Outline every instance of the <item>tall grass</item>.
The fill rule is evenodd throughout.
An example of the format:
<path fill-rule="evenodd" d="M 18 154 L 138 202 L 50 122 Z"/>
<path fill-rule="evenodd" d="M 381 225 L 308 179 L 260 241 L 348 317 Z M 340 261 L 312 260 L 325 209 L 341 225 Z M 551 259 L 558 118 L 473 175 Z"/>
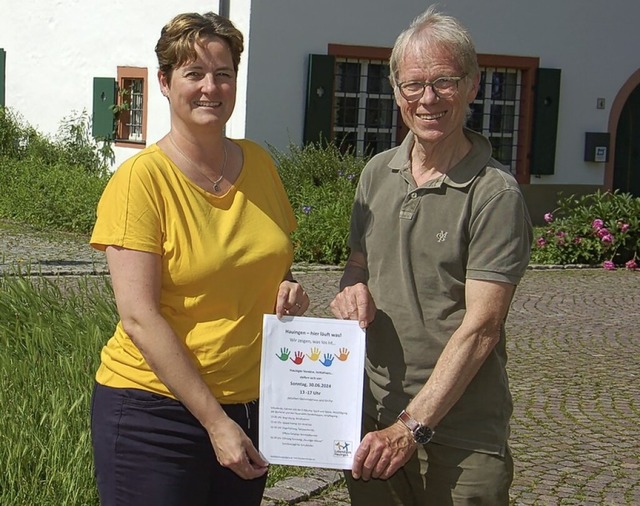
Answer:
<path fill-rule="evenodd" d="M 0 475 L 0 502 L 3 506 L 44 505 L 97 505 L 98 501 L 92 474 L 91 448 L 89 432 L 89 404 L 94 372 L 99 358 L 99 350 L 115 324 L 115 313 L 109 286 L 102 280 L 79 279 L 74 285 L 57 283 L 43 278 L 33 279 L 17 276 L 0 278 L 0 403 L 3 413 L 0 419 L 0 459 L 3 469 Z"/>
<path fill-rule="evenodd" d="M 64 278 L 52 279 L 21 276 L 0 276 L 0 405 L 2 409 L 0 420 L 0 506 L 98 506 L 98 499 L 93 474 L 90 434 L 90 400 L 94 376 L 99 360 L 100 349 L 112 333 L 117 319 L 112 290 L 107 278 Z M 289 476 L 305 474 L 309 469 L 284 466 L 272 466 L 267 485 L 271 486 L 276 482 Z"/>

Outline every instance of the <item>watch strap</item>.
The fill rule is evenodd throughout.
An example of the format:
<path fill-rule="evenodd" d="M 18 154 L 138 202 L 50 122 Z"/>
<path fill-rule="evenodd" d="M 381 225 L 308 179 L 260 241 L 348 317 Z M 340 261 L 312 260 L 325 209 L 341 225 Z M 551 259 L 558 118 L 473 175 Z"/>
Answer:
<path fill-rule="evenodd" d="M 421 425 L 418 421 L 414 419 L 404 410 L 398 415 L 397 419 L 401 422 L 413 433 L 421 427 Z"/>
<path fill-rule="evenodd" d="M 432 429 L 414 419 L 404 410 L 398 415 L 397 419 L 409 429 L 415 442 L 419 444 L 425 444 L 429 442 L 433 436 L 434 432 Z"/>

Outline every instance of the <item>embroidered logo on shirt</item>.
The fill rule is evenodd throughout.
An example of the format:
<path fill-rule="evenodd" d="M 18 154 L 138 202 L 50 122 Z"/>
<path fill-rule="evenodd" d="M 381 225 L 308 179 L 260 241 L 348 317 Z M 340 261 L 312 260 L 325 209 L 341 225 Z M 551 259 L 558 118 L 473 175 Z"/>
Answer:
<path fill-rule="evenodd" d="M 436 234 L 437 242 L 444 242 L 446 239 L 448 232 L 443 231 L 441 230 L 440 232 Z"/>

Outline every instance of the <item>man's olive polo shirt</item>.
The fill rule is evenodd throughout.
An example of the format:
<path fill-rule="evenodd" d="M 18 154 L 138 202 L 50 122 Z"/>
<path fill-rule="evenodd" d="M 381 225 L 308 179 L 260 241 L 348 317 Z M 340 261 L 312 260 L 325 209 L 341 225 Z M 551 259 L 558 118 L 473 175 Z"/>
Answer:
<path fill-rule="evenodd" d="M 486 280 L 517 284 L 528 265 L 532 231 L 530 220 L 522 195 L 514 178 L 499 162 L 491 158 L 491 146 L 486 138 L 472 131 L 464 130 L 473 147 L 468 155 L 445 175 L 417 188 L 411 175 L 409 155 L 413 144 L 413 134 L 409 134 L 400 146 L 375 156 L 366 166 L 359 181 L 351 222 L 350 247 L 365 254 L 368 270 L 368 285 L 379 311 L 367 333 L 367 372 L 365 412 L 386 424 L 392 424 L 400 412 L 425 384 L 449 338 L 460 325 L 465 313 L 465 279 Z M 461 398 L 437 427 L 434 442 L 471 450 L 504 454 L 512 405 L 505 368 L 506 358 L 504 327 L 501 339 Z"/>

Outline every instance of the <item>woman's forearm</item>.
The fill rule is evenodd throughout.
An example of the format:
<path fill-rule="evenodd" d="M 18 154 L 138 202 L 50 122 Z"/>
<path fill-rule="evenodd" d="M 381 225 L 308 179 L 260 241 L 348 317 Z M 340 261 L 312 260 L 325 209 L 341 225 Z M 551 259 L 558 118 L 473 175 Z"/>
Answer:
<path fill-rule="evenodd" d="M 219 417 L 226 416 L 220 405 L 202 378 L 197 368 L 184 346 L 163 317 L 159 314 L 150 314 L 139 320 L 132 318 L 127 321 L 123 321 L 123 327 L 152 370 L 177 399 L 181 401 L 203 426 L 209 430 Z"/>

